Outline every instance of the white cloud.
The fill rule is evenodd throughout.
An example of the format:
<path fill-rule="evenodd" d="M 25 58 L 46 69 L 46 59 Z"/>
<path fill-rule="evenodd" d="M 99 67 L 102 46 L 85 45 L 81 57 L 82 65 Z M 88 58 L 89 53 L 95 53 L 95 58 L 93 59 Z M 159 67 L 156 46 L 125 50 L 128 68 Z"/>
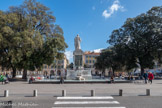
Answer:
<path fill-rule="evenodd" d="M 120 4 L 119 0 L 115 0 L 111 6 L 110 5 L 109 10 L 105 10 L 103 11 L 102 16 L 104 16 L 106 18 L 112 17 L 111 16 L 114 12 L 119 10 L 124 11 L 124 7 L 120 5 Z"/>
<path fill-rule="evenodd" d="M 70 62 L 73 57 L 73 51 L 65 51 L 65 54 L 68 60 L 69 60 Z"/>
<path fill-rule="evenodd" d="M 101 51 L 105 48 L 99 48 L 101 49 L 96 49 L 91 51 L 91 52 L 100 53 L 101 53 Z"/>
<path fill-rule="evenodd" d="M 105 18 L 109 18 L 111 15 L 111 13 L 108 13 L 107 10 L 104 10 L 103 14 L 101 15 L 105 17 Z"/>
<path fill-rule="evenodd" d="M 92 10 L 96 10 L 96 7 L 94 6 L 92 6 Z"/>

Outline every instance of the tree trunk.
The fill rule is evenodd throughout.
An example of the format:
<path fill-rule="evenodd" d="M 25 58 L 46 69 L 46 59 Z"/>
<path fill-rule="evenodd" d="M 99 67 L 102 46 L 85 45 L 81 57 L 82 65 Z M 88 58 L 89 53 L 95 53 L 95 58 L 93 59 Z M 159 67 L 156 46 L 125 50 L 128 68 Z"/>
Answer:
<path fill-rule="evenodd" d="M 144 68 L 141 67 L 141 74 L 143 77 L 144 72 Z"/>
<path fill-rule="evenodd" d="M 112 71 L 114 78 L 115 76 L 115 71 L 112 67 Z"/>
<path fill-rule="evenodd" d="M 105 75 L 104 74 L 105 69 L 103 69 L 101 73 L 101 76 Z"/>
<path fill-rule="evenodd" d="M 102 73 L 102 76 L 105 76 L 105 68 Z"/>
<path fill-rule="evenodd" d="M 16 76 L 16 68 L 14 67 L 12 67 L 13 73 L 12 74 L 12 78 L 15 78 Z"/>
<path fill-rule="evenodd" d="M 26 68 L 23 72 L 23 76 L 22 79 L 27 79 L 27 72 Z"/>

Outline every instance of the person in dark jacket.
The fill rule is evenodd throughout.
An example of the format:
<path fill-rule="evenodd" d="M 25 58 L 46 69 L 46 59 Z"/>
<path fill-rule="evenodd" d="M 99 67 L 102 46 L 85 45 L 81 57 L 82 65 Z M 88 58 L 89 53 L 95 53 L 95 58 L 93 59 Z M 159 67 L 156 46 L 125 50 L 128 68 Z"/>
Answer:
<path fill-rule="evenodd" d="M 30 84 L 35 80 L 32 75 L 31 78 L 29 80 L 29 84 Z"/>
<path fill-rule="evenodd" d="M 110 81 L 112 82 L 110 83 L 115 83 L 114 78 L 114 76 L 112 74 Z"/>
<path fill-rule="evenodd" d="M 148 75 L 145 71 L 143 75 L 143 76 L 145 80 L 145 84 L 147 84 Z"/>
<path fill-rule="evenodd" d="M 60 84 L 64 84 L 64 77 L 62 75 L 60 79 Z"/>

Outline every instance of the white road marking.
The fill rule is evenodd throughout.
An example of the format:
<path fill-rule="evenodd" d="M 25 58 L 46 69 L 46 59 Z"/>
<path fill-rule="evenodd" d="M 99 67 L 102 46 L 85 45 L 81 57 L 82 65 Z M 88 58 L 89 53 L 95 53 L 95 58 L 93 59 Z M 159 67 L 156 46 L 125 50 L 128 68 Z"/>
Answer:
<path fill-rule="evenodd" d="M 57 99 L 114 99 L 114 98 L 110 96 L 108 97 L 57 97 Z"/>
<path fill-rule="evenodd" d="M 119 104 L 119 102 L 117 101 L 57 101 L 53 104 Z"/>
<path fill-rule="evenodd" d="M 125 107 L 51 107 L 54 108 L 127 108 Z"/>

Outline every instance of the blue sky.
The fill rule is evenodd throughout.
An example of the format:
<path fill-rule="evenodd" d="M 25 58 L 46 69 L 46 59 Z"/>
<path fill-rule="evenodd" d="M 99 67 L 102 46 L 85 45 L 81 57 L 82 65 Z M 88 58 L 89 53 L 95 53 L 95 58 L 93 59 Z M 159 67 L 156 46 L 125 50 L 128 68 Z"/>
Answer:
<path fill-rule="evenodd" d="M 72 53 L 74 50 L 74 38 L 78 33 L 80 36 L 82 41 L 81 43 L 81 47 L 83 51 L 89 51 L 108 47 L 108 45 L 106 42 L 109 38 L 109 36 L 114 29 L 117 29 L 123 25 L 127 18 L 131 18 L 136 16 L 149 10 L 151 7 L 156 6 L 161 6 L 162 4 L 162 0 L 37 0 L 46 6 L 50 8 L 56 18 L 56 24 L 60 25 L 63 28 L 65 40 L 69 47 L 66 49 L 66 53 L 70 59 L 70 63 L 72 60 Z M 16 6 L 20 5 L 23 1 L 24 0 L 0 0 L 0 10 L 7 10 L 9 6 Z"/>

